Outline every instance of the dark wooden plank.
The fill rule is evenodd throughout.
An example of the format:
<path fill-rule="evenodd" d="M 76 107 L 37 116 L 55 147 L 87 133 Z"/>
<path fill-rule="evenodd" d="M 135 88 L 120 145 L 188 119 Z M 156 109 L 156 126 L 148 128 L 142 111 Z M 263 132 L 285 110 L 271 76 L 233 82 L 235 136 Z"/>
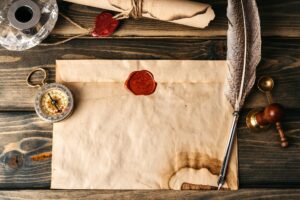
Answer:
<path fill-rule="evenodd" d="M 25 80 L 27 75 L 33 67 L 45 67 L 50 70 L 50 81 L 54 81 L 55 71 L 55 60 L 58 59 L 185 59 L 208 60 L 215 60 L 226 59 L 226 41 L 221 39 L 217 40 L 182 39 L 167 38 L 169 39 L 116 39 L 94 40 L 85 39 L 73 41 L 64 45 L 53 47 L 37 47 L 31 50 L 20 52 L 10 52 L 0 48 L 0 110 L 33 110 L 33 101 L 36 90 L 26 86 Z M 275 79 L 276 85 L 273 93 L 275 100 L 290 108 L 299 107 L 300 103 L 300 84 L 299 80 L 300 76 L 299 64 L 300 60 L 300 44 L 298 39 L 291 40 L 275 39 L 265 39 L 263 42 L 263 58 L 261 63 L 258 68 L 258 76 L 263 75 L 272 75 Z M 266 101 L 264 96 L 255 87 L 246 105 L 247 108 L 266 105 Z"/>
<path fill-rule="evenodd" d="M 49 188 L 51 177 L 51 136 L 52 126 L 42 121 L 32 112 L 0 112 L 0 148 L 2 152 L 0 156 L 0 188 Z M 300 109 L 289 109 L 283 122 L 285 131 L 291 145 L 286 149 L 281 149 L 279 141 L 279 137 L 274 128 L 258 133 L 254 133 L 248 130 L 245 125 L 245 120 L 246 110 L 241 118 L 238 131 L 239 169 L 239 178 L 241 188 L 254 187 L 282 187 L 286 188 L 293 187 L 299 187 L 300 183 L 299 177 L 300 175 L 300 136 Z"/>
<path fill-rule="evenodd" d="M 0 191 L 0 198 L 10 200 L 28 200 L 53 199 L 57 200 L 64 199 L 64 200 L 68 199 L 79 200 L 84 199 L 89 200 L 93 199 L 106 200 L 114 199 L 135 200 L 145 199 L 146 200 L 153 200 L 164 199 L 175 200 L 179 199 L 192 200 L 207 200 L 211 199 L 216 200 L 223 200 L 246 199 L 257 200 L 261 199 L 272 200 L 279 200 L 283 199 L 296 200 L 300 198 L 300 189 L 290 189 L 286 190 L 280 189 L 259 189 L 255 190 L 251 189 L 244 189 L 237 191 L 191 191 L 170 191 L 166 190 L 134 191 L 91 190 L 88 191 L 84 190 L 32 190 L 10 191 Z"/>
<path fill-rule="evenodd" d="M 280 138 L 278 133 L 274 127 L 271 127 L 267 130 L 256 132 L 250 131 L 246 126 L 245 120 L 248 110 L 243 112 L 238 129 L 238 143 L 239 165 L 239 179 L 241 188 L 250 187 L 256 188 L 263 187 L 280 187 L 287 188 L 300 186 L 299 175 L 300 177 L 300 159 L 298 155 L 300 154 L 300 109 L 288 109 L 282 122 L 285 133 L 289 142 L 289 147 L 285 149 L 280 147 Z"/>
<path fill-rule="evenodd" d="M 272 92 L 274 101 L 282 104 L 287 107 L 292 108 L 299 108 L 300 102 L 300 80 L 300 72 L 299 68 L 300 66 L 299 62 L 300 54 L 300 40 L 281 40 L 263 39 L 262 50 L 262 60 L 260 64 L 257 69 L 257 78 L 263 75 L 272 76 L 275 81 L 275 86 Z M 267 104 L 266 98 L 262 93 L 258 91 L 257 87 L 255 86 L 252 91 L 247 100 L 245 107 L 255 107 Z"/>
<path fill-rule="evenodd" d="M 51 153 L 52 145 L 52 125 L 46 123 L 39 120 L 35 113 L 31 112 L 5 112 L 0 114 L 0 147 L 1 151 L 0 158 L 0 188 L 30 188 L 41 187 L 45 188 L 49 187 L 51 177 L 51 157 L 44 156 L 47 151 Z"/>
<path fill-rule="evenodd" d="M 132 20 L 133 19 L 125 20 L 122 24 L 119 30 L 114 35 L 114 37 L 165 37 L 170 36 L 174 37 L 181 36 L 210 37 L 208 38 L 217 37 L 225 37 L 227 29 L 227 21 L 226 14 L 227 0 L 198 0 L 201 2 L 206 2 L 212 5 L 216 15 L 216 19 L 204 30 L 160 21 L 148 19 Z M 300 37 L 300 17 L 299 13 L 300 7 L 300 2 L 296 0 L 283 1 L 277 0 L 265 0 L 263 1 L 258 1 L 258 5 L 261 16 L 262 32 L 263 37 L 264 36 Z M 89 7 L 64 2 L 59 4 L 61 10 L 75 21 L 87 27 L 93 27 L 95 17 L 101 10 Z M 82 30 L 76 28 L 65 20 L 60 19 L 53 33 L 55 35 L 72 35 L 82 33 Z"/>

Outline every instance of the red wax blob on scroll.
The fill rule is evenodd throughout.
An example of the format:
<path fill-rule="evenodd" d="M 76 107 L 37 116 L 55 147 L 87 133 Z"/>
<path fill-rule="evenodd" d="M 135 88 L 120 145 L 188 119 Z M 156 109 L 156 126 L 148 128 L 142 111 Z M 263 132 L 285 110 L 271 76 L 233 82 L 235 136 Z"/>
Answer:
<path fill-rule="evenodd" d="M 92 36 L 95 37 L 105 37 L 109 36 L 114 33 L 119 24 L 119 21 L 115 19 L 114 19 L 112 14 L 107 12 L 103 12 L 96 17 L 95 27 L 92 33 Z"/>
<path fill-rule="evenodd" d="M 146 70 L 142 70 L 140 71 L 136 71 L 131 73 L 125 83 L 126 86 L 133 94 L 138 95 L 150 95 L 154 93 L 156 89 L 157 83 L 155 82 L 154 77 L 152 73 Z"/>

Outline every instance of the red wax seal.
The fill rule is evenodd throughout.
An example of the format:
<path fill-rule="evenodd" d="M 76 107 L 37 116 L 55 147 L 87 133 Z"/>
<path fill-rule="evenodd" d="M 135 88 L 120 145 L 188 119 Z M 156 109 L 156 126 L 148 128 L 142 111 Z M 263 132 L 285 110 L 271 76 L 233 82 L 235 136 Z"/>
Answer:
<path fill-rule="evenodd" d="M 102 12 L 96 17 L 95 26 L 94 31 L 93 29 L 92 36 L 95 37 L 105 37 L 109 36 L 114 33 L 115 29 L 118 27 L 119 23 L 119 21 L 115 19 L 114 19 L 112 14 L 107 12 Z"/>
<path fill-rule="evenodd" d="M 126 86 L 133 94 L 138 95 L 149 95 L 155 92 L 157 84 L 154 79 L 154 77 L 152 73 L 146 70 L 142 70 L 140 71 L 136 71 L 131 73 L 125 83 Z"/>

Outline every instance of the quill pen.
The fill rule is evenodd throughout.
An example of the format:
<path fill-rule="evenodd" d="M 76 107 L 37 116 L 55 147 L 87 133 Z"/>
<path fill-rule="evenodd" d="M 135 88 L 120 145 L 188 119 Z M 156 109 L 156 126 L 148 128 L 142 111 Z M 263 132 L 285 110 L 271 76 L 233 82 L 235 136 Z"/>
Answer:
<path fill-rule="evenodd" d="M 230 135 L 226 149 L 224 158 L 218 181 L 218 189 L 220 189 L 225 182 L 227 169 L 235 136 L 236 128 L 240 111 L 248 94 L 253 86 L 256 78 L 256 68 L 261 58 L 261 36 L 259 15 L 257 6 L 255 0 L 228 0 L 227 16 L 229 20 L 228 36 L 227 41 L 227 57 L 229 69 L 229 72 L 227 76 L 227 82 L 225 92 L 226 97 L 234 108 L 233 121 L 230 132 Z"/>

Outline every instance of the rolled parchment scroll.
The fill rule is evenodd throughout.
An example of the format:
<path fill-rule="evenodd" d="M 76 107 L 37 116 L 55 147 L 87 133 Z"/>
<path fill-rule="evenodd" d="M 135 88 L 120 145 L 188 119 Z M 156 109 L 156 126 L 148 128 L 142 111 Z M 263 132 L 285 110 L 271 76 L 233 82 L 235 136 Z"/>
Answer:
<path fill-rule="evenodd" d="M 210 22 L 215 18 L 214 12 L 210 5 L 198 2 L 186 0 L 144 0 L 142 8 L 142 16 L 145 17 L 175 23 L 198 28 L 203 28 L 207 27 Z M 65 1 L 103 9 L 119 12 L 126 12 L 130 11 L 132 7 L 131 0 L 63 0 Z"/>

